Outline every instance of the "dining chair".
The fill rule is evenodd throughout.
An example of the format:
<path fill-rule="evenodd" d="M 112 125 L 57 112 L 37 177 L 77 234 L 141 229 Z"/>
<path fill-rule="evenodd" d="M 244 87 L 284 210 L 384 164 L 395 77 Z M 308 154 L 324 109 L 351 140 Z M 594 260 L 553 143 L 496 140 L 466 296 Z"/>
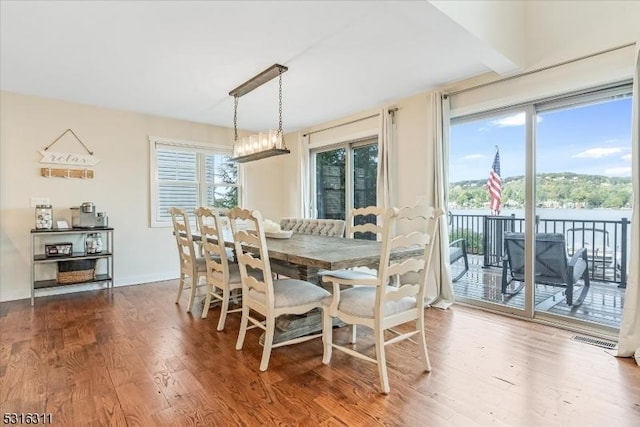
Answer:
<path fill-rule="evenodd" d="M 351 355 L 378 365 L 382 393 L 390 393 L 386 359 L 386 346 L 413 337 L 417 334 L 419 351 L 424 370 L 428 372 L 431 368 L 425 339 L 424 304 L 427 278 L 431 264 L 438 219 L 444 211 L 421 205 L 413 207 L 385 209 L 383 216 L 382 248 L 378 271 L 375 277 L 350 280 L 326 275 L 323 280 L 333 285 L 333 298 L 325 300 L 325 307 L 323 313 L 323 342 L 324 348 L 323 363 L 329 365 L 334 348 Z M 373 331 L 375 342 L 375 357 L 371 357 L 353 345 L 345 346 L 333 342 L 333 317 L 347 324 L 366 326 Z M 399 248 L 416 248 L 410 258 L 392 259 L 391 253 Z M 399 332 L 392 328 L 409 322 L 415 322 L 415 326 L 407 332 Z M 410 231 L 394 236 L 393 231 L 398 224 Z M 386 331 L 393 333 L 393 338 L 385 339 Z M 358 285 L 345 290 L 340 289 L 345 285 Z M 399 280 L 393 285 L 388 285 L 395 276 Z M 356 338 L 352 335 L 352 345 Z"/>
<path fill-rule="evenodd" d="M 221 302 L 221 312 L 217 327 L 218 332 L 223 330 L 228 313 L 240 312 L 241 308 L 229 310 L 229 305 L 232 295 L 241 291 L 242 286 L 238 263 L 230 263 L 223 233 L 224 224 L 217 210 L 209 208 L 201 207 L 195 210 L 195 213 L 201 238 L 201 246 L 206 266 L 206 294 L 201 318 L 207 317 L 212 298 Z"/>
<path fill-rule="evenodd" d="M 242 349 L 247 329 L 259 328 L 265 331 L 260 371 L 267 370 L 272 349 L 282 346 L 298 343 L 320 337 L 321 333 L 308 335 L 287 340 L 274 344 L 275 323 L 277 317 L 286 314 L 301 315 L 315 309 L 322 309 L 322 299 L 329 297 L 330 293 L 321 287 L 306 281 L 295 279 L 273 279 L 263 225 L 263 220 L 259 211 L 252 211 L 236 207 L 229 212 L 237 258 L 240 270 L 243 291 L 241 324 L 236 345 L 237 350 Z M 249 221 L 250 227 L 240 230 L 235 220 Z M 262 272 L 262 280 L 251 275 L 251 271 Z M 258 318 L 254 313 L 265 318 Z"/>
<path fill-rule="evenodd" d="M 347 238 L 360 239 L 379 240 L 383 232 L 384 215 L 387 211 L 383 208 L 372 206 L 355 208 L 351 212 L 350 219 L 347 223 L 346 230 L 346 234 Z M 336 270 L 322 270 L 318 272 L 319 277 L 328 276 L 353 280 L 360 278 L 365 278 L 375 277 L 375 271 L 363 265 L 362 267 Z"/>
<path fill-rule="evenodd" d="M 388 210 L 375 206 L 368 206 L 360 208 L 354 208 L 351 212 L 349 221 L 347 222 L 346 233 L 347 238 L 358 239 L 379 240 L 384 230 L 384 216 Z M 361 280 L 368 280 L 376 277 L 376 271 L 368 266 L 357 267 L 335 270 L 319 270 L 318 275 L 322 281 L 324 276 L 329 276 L 338 279 L 353 281 Z M 351 327 L 352 340 L 355 340 L 357 326 L 354 323 Z"/>
<path fill-rule="evenodd" d="M 176 299 L 176 304 L 178 304 L 182 294 L 183 290 L 189 290 L 189 300 L 187 312 L 191 312 L 197 291 L 202 278 L 206 278 L 206 267 L 205 258 L 197 256 L 188 216 L 186 210 L 176 207 L 172 207 L 168 210 L 172 218 L 173 227 L 179 256 L 180 270 L 179 290 Z"/>

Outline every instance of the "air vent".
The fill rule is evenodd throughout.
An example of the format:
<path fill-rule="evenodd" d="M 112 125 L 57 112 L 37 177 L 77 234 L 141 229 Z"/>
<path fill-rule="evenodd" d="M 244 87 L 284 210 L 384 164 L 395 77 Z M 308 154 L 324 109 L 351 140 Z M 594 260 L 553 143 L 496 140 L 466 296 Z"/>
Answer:
<path fill-rule="evenodd" d="M 571 338 L 575 341 L 597 346 L 609 349 L 615 349 L 617 346 L 617 342 L 614 342 L 601 339 L 583 336 L 574 336 Z"/>

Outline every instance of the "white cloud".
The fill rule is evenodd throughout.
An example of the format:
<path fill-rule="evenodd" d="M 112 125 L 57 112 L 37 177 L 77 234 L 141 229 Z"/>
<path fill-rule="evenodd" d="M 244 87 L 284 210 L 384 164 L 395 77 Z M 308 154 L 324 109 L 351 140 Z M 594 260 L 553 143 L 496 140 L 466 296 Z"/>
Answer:
<path fill-rule="evenodd" d="M 605 175 L 608 176 L 617 176 L 622 177 L 631 176 L 631 167 L 617 167 L 615 168 L 611 168 L 605 169 Z"/>
<path fill-rule="evenodd" d="M 574 158 L 600 158 L 610 156 L 622 152 L 623 150 L 622 148 L 618 147 L 605 148 L 601 147 L 602 148 L 592 148 L 572 156 Z"/>
<path fill-rule="evenodd" d="M 462 160 L 473 160 L 478 159 L 487 158 L 487 156 L 482 154 L 472 154 L 470 155 L 469 155 L 462 157 Z"/>
<path fill-rule="evenodd" d="M 523 126 L 525 123 L 525 113 L 523 112 L 513 115 L 498 119 L 491 122 L 492 125 L 500 127 L 517 126 Z"/>
<path fill-rule="evenodd" d="M 621 157 L 621 159 L 625 161 L 631 161 L 632 155 L 630 154 L 628 154 Z"/>
<path fill-rule="evenodd" d="M 525 125 L 525 113 L 523 112 L 514 115 L 505 117 L 496 120 L 490 121 L 491 125 L 499 127 L 520 126 Z M 536 116 L 537 123 L 542 122 L 542 116 Z"/>

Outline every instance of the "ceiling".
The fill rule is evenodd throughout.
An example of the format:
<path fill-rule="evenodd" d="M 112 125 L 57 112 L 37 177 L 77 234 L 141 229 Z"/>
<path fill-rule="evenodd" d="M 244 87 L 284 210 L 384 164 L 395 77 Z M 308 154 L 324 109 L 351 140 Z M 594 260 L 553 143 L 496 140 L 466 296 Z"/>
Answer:
<path fill-rule="evenodd" d="M 473 34 L 428 1 L 213 1 L 21 2 L 3 0 L 0 4 L 0 90 L 70 101 L 90 105 L 229 127 L 233 126 L 233 99 L 228 92 L 275 62 L 290 67 L 283 77 L 283 121 L 285 132 L 295 131 L 399 100 L 441 85 L 497 70 L 495 58 L 499 51 Z M 278 87 L 276 78 L 239 99 L 238 128 L 254 131 L 278 127 Z"/>

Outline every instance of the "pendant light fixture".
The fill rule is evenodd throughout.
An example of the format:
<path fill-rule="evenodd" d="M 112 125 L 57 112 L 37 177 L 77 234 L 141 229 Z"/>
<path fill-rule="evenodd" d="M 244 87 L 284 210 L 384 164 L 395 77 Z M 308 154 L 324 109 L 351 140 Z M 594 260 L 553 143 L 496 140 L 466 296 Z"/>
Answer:
<path fill-rule="evenodd" d="M 282 74 L 288 70 L 287 67 L 279 64 L 275 64 L 265 70 L 231 91 L 228 94 L 234 97 L 234 132 L 233 155 L 232 161 L 242 163 L 279 155 L 290 153 L 290 150 L 285 147 L 282 126 Z M 237 125 L 237 120 L 238 100 L 242 96 L 276 77 L 279 79 L 279 118 L 278 129 L 272 129 L 268 131 L 242 138 L 238 138 Z"/>

